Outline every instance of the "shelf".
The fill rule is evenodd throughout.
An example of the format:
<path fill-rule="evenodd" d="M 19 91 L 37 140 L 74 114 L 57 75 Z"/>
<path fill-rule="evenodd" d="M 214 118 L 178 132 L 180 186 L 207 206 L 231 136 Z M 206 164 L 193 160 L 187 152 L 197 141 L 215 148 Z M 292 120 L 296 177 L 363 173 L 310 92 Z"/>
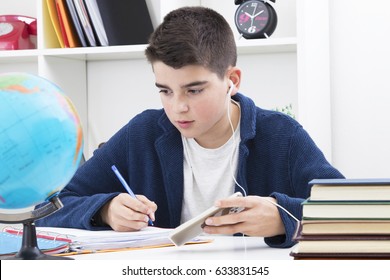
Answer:
<path fill-rule="evenodd" d="M 144 52 L 147 46 L 145 43 L 141 45 L 100 47 L 70 48 L 58 48 L 39 50 L 30 50 L 6 51 L 0 52 L 0 63 L 36 61 L 38 55 L 61 57 L 65 58 L 89 61 L 110 60 L 133 59 L 144 59 Z M 296 38 L 271 38 L 269 39 L 255 39 L 253 40 L 241 39 L 237 41 L 237 46 L 238 54 L 269 53 L 292 52 L 296 52 Z"/>
<path fill-rule="evenodd" d="M 280 38 L 258 39 L 250 39 L 250 40 L 242 38 L 237 41 L 237 50 L 238 54 L 248 54 L 271 53 L 292 52 L 296 52 L 297 46 L 297 39 L 294 37 L 287 38 Z"/>
<path fill-rule="evenodd" d="M 144 45 L 132 45 L 120 46 L 98 47 L 70 48 L 46 49 L 41 53 L 47 56 L 52 56 L 65 57 L 73 59 L 84 60 L 88 61 L 105 60 L 135 59 L 140 58 L 144 58 L 144 52 L 147 45 L 143 44 Z"/>
<path fill-rule="evenodd" d="M 6 63 L 21 62 L 36 62 L 39 52 L 36 48 L 31 50 L 8 50 L 0 51 L 0 64 Z"/>

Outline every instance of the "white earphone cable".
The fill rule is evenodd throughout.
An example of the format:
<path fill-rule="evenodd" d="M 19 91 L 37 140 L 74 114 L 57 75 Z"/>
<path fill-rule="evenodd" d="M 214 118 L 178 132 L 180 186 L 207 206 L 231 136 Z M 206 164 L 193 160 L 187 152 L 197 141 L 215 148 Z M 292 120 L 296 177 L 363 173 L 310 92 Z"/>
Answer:
<path fill-rule="evenodd" d="M 227 94 L 228 98 L 227 99 L 227 113 L 230 126 L 232 131 L 233 145 L 233 150 L 231 154 L 230 161 L 230 168 L 232 177 L 235 183 L 243 192 L 243 197 L 247 196 L 246 190 L 238 183 L 235 177 L 235 175 L 233 171 L 233 160 L 234 150 L 236 147 L 237 143 L 236 143 L 234 127 L 232 122 L 230 108 L 230 102 L 228 101 L 235 102 L 235 101 L 230 98 L 230 96 L 233 90 L 234 86 L 233 82 L 230 79 L 230 88 Z M 295 217 L 295 216 L 282 206 L 264 197 L 258 196 L 262 198 L 266 201 L 272 204 L 281 209 L 297 222 L 300 220 Z"/>

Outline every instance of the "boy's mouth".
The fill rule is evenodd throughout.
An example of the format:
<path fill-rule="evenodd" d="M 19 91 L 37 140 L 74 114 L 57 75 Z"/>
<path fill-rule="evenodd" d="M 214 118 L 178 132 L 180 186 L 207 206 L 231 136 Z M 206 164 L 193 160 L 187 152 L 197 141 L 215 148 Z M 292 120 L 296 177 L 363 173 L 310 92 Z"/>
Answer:
<path fill-rule="evenodd" d="M 177 123 L 179 127 L 184 129 L 190 127 L 191 125 L 194 121 L 187 121 L 179 120 L 181 121 L 177 121 Z"/>

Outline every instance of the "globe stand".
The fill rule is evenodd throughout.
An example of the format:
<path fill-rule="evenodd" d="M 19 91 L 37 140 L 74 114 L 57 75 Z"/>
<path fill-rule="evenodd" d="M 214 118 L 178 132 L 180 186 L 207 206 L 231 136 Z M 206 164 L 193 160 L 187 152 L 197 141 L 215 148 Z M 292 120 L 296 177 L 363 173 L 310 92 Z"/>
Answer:
<path fill-rule="evenodd" d="M 58 196 L 54 196 L 49 199 L 49 203 L 40 208 L 30 211 L 22 213 L 12 214 L 6 214 L 0 213 L 0 222 L 5 223 L 23 223 L 23 229 L 22 244 L 21 248 L 18 253 L 13 256 L 7 257 L 1 257 L 0 260 L 60 260 L 73 259 L 68 257 L 53 256 L 43 253 L 38 247 L 35 224 L 34 225 L 35 220 L 42 218 L 51 214 L 63 207 L 63 206 Z"/>

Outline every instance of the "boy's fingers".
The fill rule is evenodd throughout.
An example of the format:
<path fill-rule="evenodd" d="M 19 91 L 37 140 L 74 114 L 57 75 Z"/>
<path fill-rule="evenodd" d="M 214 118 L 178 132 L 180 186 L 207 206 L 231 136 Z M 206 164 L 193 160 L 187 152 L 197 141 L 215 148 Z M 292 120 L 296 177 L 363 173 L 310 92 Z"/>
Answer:
<path fill-rule="evenodd" d="M 137 199 L 138 199 L 145 204 L 148 208 L 147 212 L 146 213 L 150 218 L 153 222 L 155 219 L 155 212 L 157 209 L 157 204 L 153 201 L 149 200 L 149 199 L 142 195 L 137 195 Z"/>
<path fill-rule="evenodd" d="M 238 197 L 234 198 L 229 198 L 217 200 L 215 203 L 215 206 L 224 208 L 233 207 L 245 207 L 243 208 L 249 207 L 248 202 L 246 197 Z"/>

